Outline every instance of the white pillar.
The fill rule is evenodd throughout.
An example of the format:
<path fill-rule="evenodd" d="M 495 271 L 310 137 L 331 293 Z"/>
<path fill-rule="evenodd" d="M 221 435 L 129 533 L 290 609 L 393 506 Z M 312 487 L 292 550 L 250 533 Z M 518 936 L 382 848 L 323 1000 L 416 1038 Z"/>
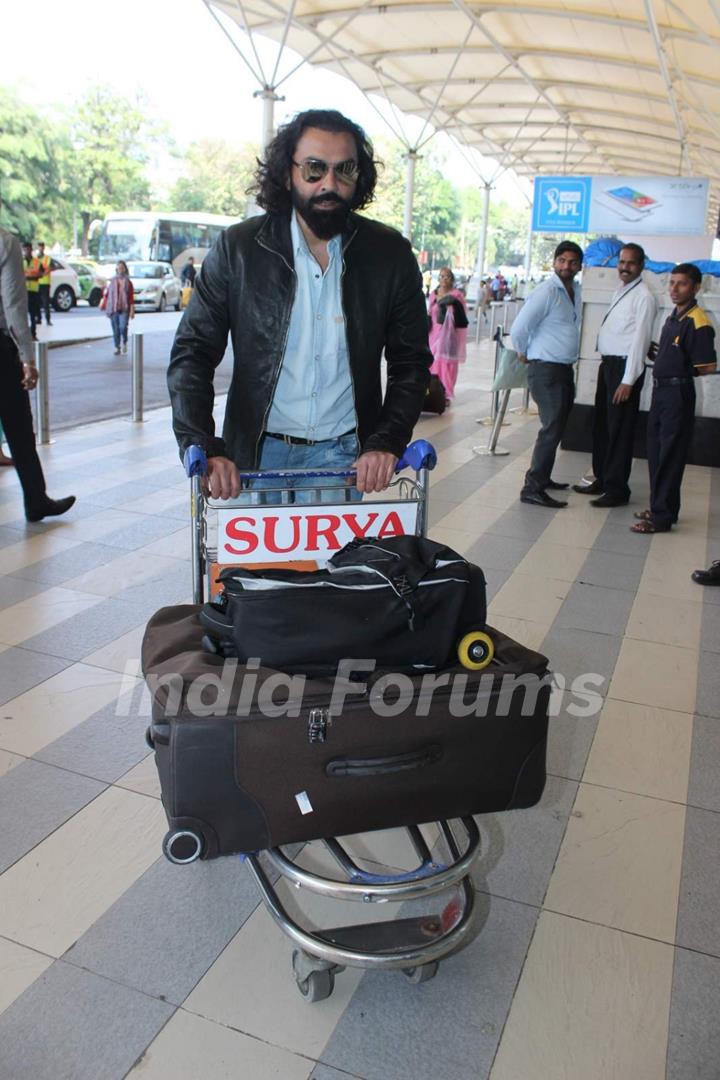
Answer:
<path fill-rule="evenodd" d="M 406 156 L 406 179 L 403 234 L 408 240 L 411 240 L 412 232 L 413 204 L 414 196 L 415 169 L 419 155 L 416 149 L 408 149 Z"/>
<path fill-rule="evenodd" d="M 485 271 L 485 264 L 489 218 L 490 193 L 492 189 L 492 185 L 486 182 L 483 186 L 483 215 L 482 226 L 479 239 L 476 259 L 475 272 L 478 279 L 478 296 L 479 298 L 480 283 Z"/>
<path fill-rule="evenodd" d="M 527 295 L 529 290 L 528 288 L 530 277 L 532 254 L 533 239 L 532 216 L 532 207 L 531 207 L 527 241 L 524 272 L 525 274 L 526 290 L 525 295 Z"/>
<path fill-rule="evenodd" d="M 261 91 L 255 91 L 253 96 L 262 98 L 263 105 L 262 136 L 262 150 L 264 151 L 275 135 L 274 115 L 275 102 L 286 100 L 283 97 L 276 94 L 274 87 L 269 86 L 265 86 Z"/>

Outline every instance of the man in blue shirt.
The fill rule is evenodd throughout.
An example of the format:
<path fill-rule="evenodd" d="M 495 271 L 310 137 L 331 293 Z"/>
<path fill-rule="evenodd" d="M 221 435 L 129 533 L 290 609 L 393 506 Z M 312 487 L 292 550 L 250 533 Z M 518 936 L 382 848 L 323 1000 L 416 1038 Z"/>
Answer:
<path fill-rule="evenodd" d="M 422 409 L 432 360 L 427 341 L 427 316 L 419 268 L 409 243 L 396 231 L 355 212 L 371 202 L 377 177 L 372 145 L 361 128 L 334 110 L 307 110 L 279 129 L 256 173 L 257 200 L 266 213 L 226 229 L 203 263 L 191 301 L 176 334 L 168 375 L 174 427 L 181 453 L 193 442 L 208 453 L 208 488 L 214 498 L 238 497 L 240 487 L 239 470 L 297 468 L 355 468 L 358 492 L 382 491 L 388 486 Z M 235 360 L 221 439 L 215 435 L 213 416 L 213 373 L 225 352 L 229 332 Z M 388 370 L 385 391 L 380 380 L 383 355 Z"/>
<path fill-rule="evenodd" d="M 553 482 L 551 475 L 556 455 L 572 406 L 575 392 L 573 366 L 579 355 L 581 311 L 581 290 L 574 280 L 582 265 L 583 253 L 578 244 L 564 240 L 554 252 L 553 275 L 530 293 L 513 324 L 511 332 L 512 344 L 521 360 L 529 364 L 528 383 L 531 394 L 538 407 L 541 427 L 536 440 L 531 462 L 520 497 L 522 502 L 553 508 L 564 508 L 568 503 L 553 498 L 547 491 L 567 488 L 568 484 Z"/>

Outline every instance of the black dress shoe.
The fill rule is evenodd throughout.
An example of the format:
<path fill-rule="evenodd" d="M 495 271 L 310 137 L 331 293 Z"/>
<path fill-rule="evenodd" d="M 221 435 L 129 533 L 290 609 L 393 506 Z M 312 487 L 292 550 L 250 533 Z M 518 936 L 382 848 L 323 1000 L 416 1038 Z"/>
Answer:
<path fill-rule="evenodd" d="M 695 570 L 691 576 L 694 581 L 702 585 L 713 585 L 720 586 L 720 559 L 713 562 L 711 566 L 706 570 Z"/>
<path fill-rule="evenodd" d="M 625 498 L 625 499 L 616 498 L 603 494 L 598 498 L 590 500 L 590 505 L 602 508 L 606 508 L 624 506 L 628 504 L 629 499 Z"/>
<path fill-rule="evenodd" d="M 570 487 L 569 483 L 565 483 L 557 482 L 551 479 L 546 485 L 545 490 L 554 490 L 558 491 L 562 490 L 566 490 Z"/>
<path fill-rule="evenodd" d="M 603 488 L 596 480 L 589 484 L 576 484 L 572 485 L 572 490 L 578 493 L 588 495 L 603 495 Z"/>
<path fill-rule="evenodd" d="M 542 506 L 553 509 L 567 507 L 567 502 L 556 500 L 543 491 L 534 492 L 521 493 L 520 498 L 520 502 Z"/>
<path fill-rule="evenodd" d="M 30 522 L 35 523 L 40 521 L 46 517 L 63 515 L 76 502 L 76 497 L 72 495 L 58 500 L 47 498 L 38 506 L 26 509 L 26 519 Z"/>

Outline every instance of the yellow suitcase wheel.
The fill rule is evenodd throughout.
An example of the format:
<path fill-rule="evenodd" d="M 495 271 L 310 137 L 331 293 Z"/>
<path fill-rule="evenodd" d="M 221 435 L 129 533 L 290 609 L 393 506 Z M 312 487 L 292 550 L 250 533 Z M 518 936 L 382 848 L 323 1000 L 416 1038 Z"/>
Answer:
<path fill-rule="evenodd" d="M 463 667 L 473 671 L 482 670 L 490 664 L 494 656 L 494 644 L 492 639 L 486 632 L 478 631 L 471 631 L 463 636 L 457 647 L 458 658 Z"/>

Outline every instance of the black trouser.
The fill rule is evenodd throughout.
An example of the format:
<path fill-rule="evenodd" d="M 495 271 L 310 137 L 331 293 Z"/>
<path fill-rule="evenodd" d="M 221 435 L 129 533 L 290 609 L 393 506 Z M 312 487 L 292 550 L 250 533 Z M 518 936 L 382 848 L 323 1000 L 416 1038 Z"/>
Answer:
<path fill-rule="evenodd" d="M 36 337 L 36 326 L 41 322 L 40 311 L 40 301 L 39 292 L 28 290 L 27 294 L 29 318 L 31 333 L 34 340 Z"/>
<path fill-rule="evenodd" d="M 39 298 L 38 323 L 41 323 L 41 314 L 44 312 L 46 322 L 49 326 L 51 322 L 50 313 L 50 284 L 39 284 Z"/>
<path fill-rule="evenodd" d="M 36 450 L 32 416 L 28 392 L 22 388 L 23 371 L 14 342 L 6 333 L 0 331 L 0 417 L 7 441 L 23 491 L 26 511 L 39 508 L 45 498 L 46 490 L 44 475 Z"/>
<path fill-rule="evenodd" d="M 640 396 L 644 380 L 644 372 L 634 385 L 629 398 L 620 404 L 613 404 L 613 396 L 622 380 L 626 365 L 626 357 L 604 356 L 599 367 L 595 399 L 593 427 L 593 472 L 604 494 L 616 500 L 628 500 L 630 496 L 628 481 L 632 465 L 634 434 L 640 403 Z"/>
<path fill-rule="evenodd" d="M 648 420 L 647 447 L 650 482 L 650 508 L 654 525 L 661 529 L 670 528 L 679 517 L 681 483 L 693 433 L 696 393 L 692 380 L 682 384 L 654 387 Z"/>
<path fill-rule="evenodd" d="M 523 495 L 544 491 L 550 480 L 558 446 L 563 435 L 573 403 L 575 390 L 572 364 L 531 360 L 528 366 L 528 383 L 531 395 L 538 407 L 541 427 L 536 440 L 530 467 L 525 477 Z"/>

